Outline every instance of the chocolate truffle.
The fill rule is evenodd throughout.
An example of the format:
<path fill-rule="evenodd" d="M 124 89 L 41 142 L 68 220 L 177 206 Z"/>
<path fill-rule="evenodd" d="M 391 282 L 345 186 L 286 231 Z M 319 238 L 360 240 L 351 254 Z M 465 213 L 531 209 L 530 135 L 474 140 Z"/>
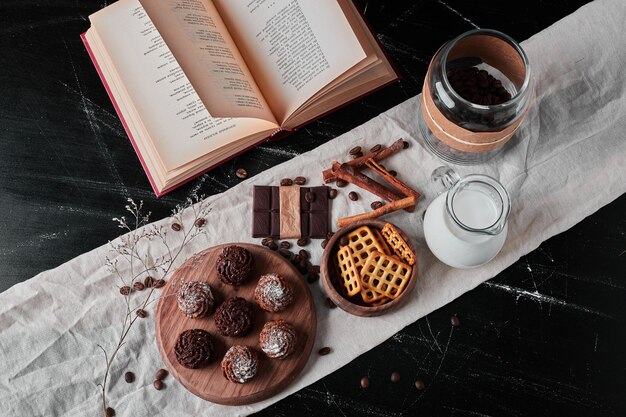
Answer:
<path fill-rule="evenodd" d="M 255 300 L 263 310 L 271 312 L 279 312 L 285 310 L 293 301 L 293 294 L 291 289 L 284 278 L 280 275 L 275 273 L 271 273 L 262 276 L 259 280 L 254 292 L 254 296 Z"/>
<path fill-rule="evenodd" d="M 190 281 L 182 284 L 177 293 L 178 308 L 188 317 L 193 318 L 204 317 L 208 315 L 213 311 L 214 303 L 214 298 L 210 287 L 206 282 Z"/>
<path fill-rule="evenodd" d="M 297 342 L 296 330 L 288 323 L 281 319 L 266 322 L 260 334 L 259 341 L 260 348 L 268 357 L 278 359 L 283 359 L 293 352 Z"/>
<path fill-rule="evenodd" d="M 174 348 L 176 359 L 183 366 L 192 369 L 200 368 L 208 365 L 214 350 L 213 342 L 210 335 L 207 331 L 200 329 L 188 329 L 180 334 Z"/>
<path fill-rule="evenodd" d="M 225 378 L 232 382 L 239 383 L 245 383 L 256 375 L 258 364 L 258 357 L 254 350 L 248 346 L 242 345 L 233 345 L 226 353 L 221 363 L 221 365 Z"/>
<path fill-rule="evenodd" d="M 216 263 L 217 272 L 223 283 L 230 285 L 240 285 L 246 282 L 251 275 L 254 269 L 254 259 L 251 253 L 244 248 L 234 245 L 224 248 L 218 257 Z"/>
<path fill-rule="evenodd" d="M 219 306 L 215 313 L 214 318 L 216 327 L 219 333 L 224 336 L 244 336 L 251 327 L 253 319 L 253 306 L 243 298 L 238 297 L 234 297 L 227 300 Z"/>

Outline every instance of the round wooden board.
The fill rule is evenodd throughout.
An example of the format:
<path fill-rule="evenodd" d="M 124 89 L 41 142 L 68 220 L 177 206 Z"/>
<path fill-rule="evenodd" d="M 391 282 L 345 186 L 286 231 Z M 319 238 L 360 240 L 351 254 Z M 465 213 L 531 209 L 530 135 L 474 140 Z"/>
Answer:
<path fill-rule="evenodd" d="M 316 334 L 316 316 L 314 303 L 306 281 L 292 264 L 276 252 L 257 245 L 241 243 L 229 243 L 209 248 L 187 260 L 172 276 L 164 287 L 156 311 L 156 333 L 158 347 L 164 362 L 172 375 L 193 394 L 212 402 L 228 405 L 241 405 L 253 403 L 271 397 L 283 389 L 297 377 L 309 358 Z M 212 314 L 205 318 L 193 319 L 185 317 L 177 307 L 176 292 L 182 283 L 194 280 L 208 281 L 213 291 L 217 307 L 228 298 L 236 296 L 244 298 L 253 304 L 256 313 L 252 330 L 244 337 L 224 337 L 217 332 Z M 208 367 L 193 370 L 182 367 L 176 360 L 174 347 L 180 333 L 191 328 L 204 329 L 212 335 L 215 346 L 214 356 Z M 255 271 L 249 282 L 238 288 L 223 284 L 217 275 L 215 262 L 223 247 L 237 245 L 248 249 L 255 258 Z M 293 353 L 283 360 L 268 358 L 258 347 L 258 335 L 266 321 L 282 318 L 294 326 L 298 335 L 298 343 Z M 281 313 L 269 313 L 260 309 L 253 296 L 254 289 L 260 276 L 272 272 L 281 274 L 291 286 L 294 293 L 294 303 Z M 243 384 L 229 382 L 223 375 L 220 363 L 227 349 L 234 344 L 244 344 L 254 348 L 259 358 L 259 365 L 256 377 Z"/>

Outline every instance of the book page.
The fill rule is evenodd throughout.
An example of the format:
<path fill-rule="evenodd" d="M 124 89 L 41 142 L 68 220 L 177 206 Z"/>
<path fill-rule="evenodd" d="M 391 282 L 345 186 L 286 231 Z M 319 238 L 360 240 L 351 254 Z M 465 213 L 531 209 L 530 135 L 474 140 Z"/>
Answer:
<path fill-rule="evenodd" d="M 175 58 L 210 113 L 217 117 L 252 117 L 275 121 L 272 113 L 241 55 L 211 0 L 139 0 L 142 5 Z"/>
<path fill-rule="evenodd" d="M 119 79 L 120 88 L 125 89 L 123 96 L 138 115 L 137 123 L 143 124 L 165 170 L 172 170 L 203 155 L 225 146 L 243 137 L 277 127 L 275 123 L 249 118 L 214 118 L 208 111 L 142 7 L 138 0 L 120 0 L 108 7 L 90 16 L 92 30 L 96 31 L 102 47 L 108 55 L 107 65 Z"/>
<path fill-rule="evenodd" d="M 249 0 L 243 1 L 213 0 L 253 74 L 263 94 L 272 108 L 274 114 L 280 123 L 316 93 L 365 58 L 365 53 L 336 0 Z"/>

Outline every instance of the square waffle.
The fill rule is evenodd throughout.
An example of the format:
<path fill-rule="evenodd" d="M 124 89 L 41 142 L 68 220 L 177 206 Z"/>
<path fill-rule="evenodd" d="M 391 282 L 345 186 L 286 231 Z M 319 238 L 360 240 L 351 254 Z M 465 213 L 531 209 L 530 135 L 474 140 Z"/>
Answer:
<path fill-rule="evenodd" d="M 351 250 L 353 255 L 354 263 L 358 272 L 364 266 L 370 253 L 374 251 L 385 253 L 385 247 L 377 240 L 376 236 L 368 226 L 362 226 L 352 231 L 346 235 L 348 238 L 348 246 Z"/>
<path fill-rule="evenodd" d="M 397 298 L 403 291 L 410 279 L 412 267 L 392 257 L 374 250 L 368 258 L 360 272 L 360 276 L 363 284 L 376 292 L 393 299 Z"/>

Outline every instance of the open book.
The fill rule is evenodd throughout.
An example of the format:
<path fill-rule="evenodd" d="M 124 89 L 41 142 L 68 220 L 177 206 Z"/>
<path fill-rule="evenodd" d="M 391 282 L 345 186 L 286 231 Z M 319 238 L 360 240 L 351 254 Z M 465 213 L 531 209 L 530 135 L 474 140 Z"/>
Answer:
<path fill-rule="evenodd" d="M 395 71 L 351 0 L 120 0 L 90 16 L 91 27 L 82 37 L 155 191 L 159 196 L 266 139 L 280 136 L 396 79 Z"/>

